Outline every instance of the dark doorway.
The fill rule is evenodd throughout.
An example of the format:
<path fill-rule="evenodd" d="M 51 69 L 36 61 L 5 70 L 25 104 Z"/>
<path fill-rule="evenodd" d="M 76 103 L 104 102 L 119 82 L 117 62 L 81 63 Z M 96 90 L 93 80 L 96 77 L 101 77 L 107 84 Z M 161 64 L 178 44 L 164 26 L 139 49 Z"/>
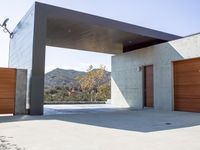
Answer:
<path fill-rule="evenodd" d="M 148 65 L 150 66 L 144 66 L 144 107 L 153 107 L 153 65 Z"/>

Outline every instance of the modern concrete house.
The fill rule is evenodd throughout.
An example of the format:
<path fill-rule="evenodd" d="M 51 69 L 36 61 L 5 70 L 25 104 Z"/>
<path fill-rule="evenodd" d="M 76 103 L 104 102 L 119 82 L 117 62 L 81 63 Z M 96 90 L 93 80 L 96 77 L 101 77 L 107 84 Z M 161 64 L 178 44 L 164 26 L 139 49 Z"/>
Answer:
<path fill-rule="evenodd" d="M 48 5 L 36 2 L 19 23 L 14 30 L 14 36 L 10 42 L 10 47 L 9 66 L 24 69 L 28 69 L 28 84 L 27 103 L 29 103 L 30 111 L 30 115 L 39 115 L 43 114 L 44 71 L 45 67 L 45 49 L 46 45 L 51 46 L 84 50 L 104 53 L 115 54 L 112 58 L 112 81 L 111 85 L 112 101 L 114 105 L 125 107 L 131 107 L 137 109 L 142 109 L 145 107 L 151 107 L 155 109 L 166 110 L 170 110 L 193 111 L 200 112 L 200 34 L 189 36 L 184 38 L 174 35 L 109 19 Z"/>

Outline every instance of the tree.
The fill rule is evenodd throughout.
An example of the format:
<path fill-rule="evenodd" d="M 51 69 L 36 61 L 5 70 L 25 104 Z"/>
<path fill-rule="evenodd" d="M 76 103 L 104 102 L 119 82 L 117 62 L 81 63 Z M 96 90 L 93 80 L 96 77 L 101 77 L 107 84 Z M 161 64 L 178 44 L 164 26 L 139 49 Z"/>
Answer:
<path fill-rule="evenodd" d="M 111 87 L 110 83 L 107 83 L 100 85 L 97 90 L 96 97 L 97 101 L 98 100 L 104 101 L 111 97 Z"/>
<path fill-rule="evenodd" d="M 104 78 L 105 74 L 105 66 L 101 65 L 98 69 L 94 69 L 92 65 L 90 65 L 85 76 L 79 77 L 77 79 L 80 85 L 81 90 L 90 96 L 90 99 L 91 101 L 95 100 L 96 102 L 96 96 L 97 90 Z"/>
<path fill-rule="evenodd" d="M 54 96 L 59 92 L 55 89 L 47 89 L 46 88 L 45 93 L 44 97 L 45 95 L 45 100 L 46 100 L 49 101 L 47 100 L 53 101 L 54 100 Z"/>

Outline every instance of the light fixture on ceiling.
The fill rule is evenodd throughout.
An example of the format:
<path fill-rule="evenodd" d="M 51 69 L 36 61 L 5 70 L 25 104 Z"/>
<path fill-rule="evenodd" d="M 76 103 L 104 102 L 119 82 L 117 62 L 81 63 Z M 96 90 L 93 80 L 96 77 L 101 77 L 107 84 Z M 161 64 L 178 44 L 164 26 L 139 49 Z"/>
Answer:
<path fill-rule="evenodd" d="M 130 40 L 129 39 L 128 43 L 131 44 L 134 42 Z"/>
<path fill-rule="evenodd" d="M 71 33 L 71 29 L 68 29 L 68 33 Z"/>

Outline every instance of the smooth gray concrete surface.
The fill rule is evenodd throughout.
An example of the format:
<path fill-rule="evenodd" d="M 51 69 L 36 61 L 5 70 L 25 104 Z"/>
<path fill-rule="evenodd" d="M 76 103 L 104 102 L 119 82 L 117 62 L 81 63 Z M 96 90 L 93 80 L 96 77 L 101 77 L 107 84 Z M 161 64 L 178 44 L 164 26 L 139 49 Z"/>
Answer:
<path fill-rule="evenodd" d="M 34 15 L 35 8 L 33 5 L 31 8 L 18 24 L 14 30 L 13 33 L 14 33 L 14 37 L 10 40 L 9 61 L 9 67 L 20 69 L 27 69 L 27 94 L 26 92 L 27 100 L 27 107 L 29 107 L 29 105 L 31 98 L 31 94 L 30 90 L 33 82 L 32 81 L 32 69 L 33 53 L 33 49 L 34 39 L 33 41 L 34 35 L 34 23 L 35 13 Z"/>
<path fill-rule="evenodd" d="M 16 90 L 15 105 L 15 115 L 26 114 L 26 96 L 27 92 L 26 94 L 27 88 L 27 70 L 21 69 L 17 69 L 16 72 Z"/>
<path fill-rule="evenodd" d="M 173 110 L 174 104 L 174 99 L 173 92 L 174 94 L 173 83 L 173 61 L 181 60 L 200 57 L 200 34 L 195 35 L 180 39 L 161 44 L 156 45 L 149 47 L 122 54 L 117 55 L 112 57 L 112 72 L 111 87 L 112 103 L 117 106 L 132 107 L 136 109 L 142 109 L 143 107 L 144 92 L 143 87 L 143 66 L 149 65 L 153 65 L 154 95 L 154 108 L 160 110 Z"/>
<path fill-rule="evenodd" d="M 14 144 L 21 148 L 25 148 L 27 150 L 37 150 L 41 149 L 50 150 L 100 150 L 123 150 L 121 149 L 130 150 L 174 150 L 200 150 L 200 117 L 199 113 L 173 112 L 161 111 L 145 110 L 143 111 L 119 110 L 116 112 L 107 112 L 76 114 L 59 115 L 39 116 L 28 116 L 0 117 L 0 138 L 2 137 L 7 140 L 10 144 Z"/>

